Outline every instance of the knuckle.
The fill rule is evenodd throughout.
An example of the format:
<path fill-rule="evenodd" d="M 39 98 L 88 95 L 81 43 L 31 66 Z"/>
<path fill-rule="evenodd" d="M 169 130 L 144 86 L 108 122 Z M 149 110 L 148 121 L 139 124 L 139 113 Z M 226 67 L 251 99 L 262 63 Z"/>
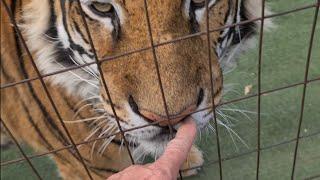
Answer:
<path fill-rule="evenodd" d="M 169 180 L 173 179 L 172 173 L 171 173 L 170 169 L 166 168 L 161 167 L 163 166 L 161 166 L 157 165 L 153 166 L 153 173 L 157 180 L 158 178 L 160 179 Z"/>

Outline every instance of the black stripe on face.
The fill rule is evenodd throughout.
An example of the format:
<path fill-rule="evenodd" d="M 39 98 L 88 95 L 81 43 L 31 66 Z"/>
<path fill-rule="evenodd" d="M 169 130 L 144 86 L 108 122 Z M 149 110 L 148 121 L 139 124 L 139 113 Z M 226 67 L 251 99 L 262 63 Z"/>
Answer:
<path fill-rule="evenodd" d="M 105 173 L 117 173 L 120 171 L 118 170 L 117 170 L 109 168 L 103 168 L 91 166 L 89 166 L 89 168 L 97 171 L 101 171 Z"/>
<path fill-rule="evenodd" d="M 9 75 L 10 74 L 5 71 L 6 69 L 4 68 L 3 61 L 5 61 L 1 53 L 1 71 L 3 76 L 6 81 L 10 82 L 14 82 L 16 79 L 13 77 Z M 17 1 L 12 1 L 10 7 L 12 9 L 10 9 L 12 13 L 14 16 L 15 17 L 16 10 L 17 6 Z M 20 5 L 21 7 L 21 3 L 20 1 Z"/>
<path fill-rule="evenodd" d="M 73 51 L 77 51 L 81 56 L 85 54 L 86 55 L 90 58 L 93 59 L 94 57 L 90 49 L 88 53 L 81 45 L 76 44 L 74 41 L 73 41 L 68 28 L 68 24 L 67 17 L 68 17 L 66 9 L 66 2 L 65 0 L 61 0 L 60 5 L 61 10 L 62 14 L 62 19 L 65 32 L 66 31 L 68 38 L 69 44 L 70 42 L 70 47 Z M 74 64 L 72 60 L 67 56 L 63 55 L 65 54 L 69 55 L 73 55 L 72 51 L 69 49 L 64 49 L 64 53 L 63 51 L 60 55 L 67 59 L 58 59 L 61 63 L 70 64 Z M 63 44 L 60 41 L 59 51 L 59 52 L 63 50 L 63 49 L 61 45 Z M 84 40 L 85 40 L 84 36 L 83 39 Z"/>
<path fill-rule="evenodd" d="M 71 109 L 75 114 L 77 111 L 77 109 L 74 109 L 74 104 L 73 104 L 67 100 L 69 99 L 63 95 L 65 94 L 61 94 L 61 95 L 65 100 L 70 110 Z M 121 140 L 115 139 L 114 139 L 110 142 L 113 143 L 115 145 L 121 146 L 122 144 Z M 91 124 L 92 126 L 92 123 L 85 121 L 86 125 L 90 126 Z M 84 116 L 83 118 L 79 112 L 78 116 L 82 119 L 84 119 Z M 133 146 L 134 147 L 136 147 L 135 143 Z"/>
<path fill-rule="evenodd" d="M 240 35 L 239 32 L 236 32 L 236 34 L 233 39 L 232 44 L 232 45 L 240 43 L 241 40 L 242 39 L 246 39 L 250 37 L 256 33 L 255 28 L 256 28 L 256 24 L 254 22 L 250 22 L 243 25 L 240 25 L 239 30 L 240 28 Z M 245 4 L 245 0 L 240 0 L 241 2 L 240 9 L 237 8 L 238 11 L 236 12 L 240 11 L 240 21 L 244 21 L 249 20 L 249 19 L 246 13 L 247 13 L 246 10 L 247 12 L 244 2 Z M 238 8 L 238 5 L 237 6 Z M 241 36 L 241 39 L 240 38 Z"/>
<path fill-rule="evenodd" d="M 113 12 L 111 16 L 110 19 L 111 17 L 111 22 L 113 26 L 112 37 L 114 43 L 119 40 L 121 31 L 120 20 L 118 16 L 116 11 L 114 9 L 114 14 Z"/>
<path fill-rule="evenodd" d="M 56 18 L 57 20 L 56 14 L 54 10 L 54 8 L 55 4 L 53 0 L 51 0 L 49 1 L 50 9 L 50 14 L 49 27 L 45 34 L 49 37 L 53 38 L 54 39 L 58 38 L 58 35 L 56 25 Z"/>
<path fill-rule="evenodd" d="M 16 80 L 15 78 L 10 76 L 5 70 L 5 68 L 1 67 L 1 71 L 2 73 L 1 74 L 3 77 L 5 81 L 3 82 L 10 82 L 8 83 L 13 82 L 17 81 Z M 3 60 L 4 62 L 4 59 L 1 55 L 1 65 Z"/>
<path fill-rule="evenodd" d="M 42 113 L 43 119 L 44 117 L 43 121 L 46 125 L 49 128 L 47 128 L 54 137 L 65 146 L 67 146 L 70 144 L 68 140 L 64 135 L 52 118 L 49 113 L 44 106 L 37 95 L 36 94 L 30 82 L 27 83 L 29 91 L 38 106 L 38 107 Z M 20 60 L 20 65 L 22 70 L 26 77 L 27 79 L 28 77 L 28 75 L 24 67 L 23 61 L 22 63 Z M 74 150 L 68 148 L 68 150 L 73 156 L 74 157 L 79 160 L 79 159 L 75 154 Z M 59 156 L 61 160 L 62 159 L 66 159 L 64 158 Z"/>
<path fill-rule="evenodd" d="M 30 112 L 27 107 L 23 100 L 21 100 L 21 102 L 23 109 L 26 113 L 27 114 L 27 118 L 29 122 L 32 126 L 40 138 L 44 143 L 47 149 L 49 150 L 53 150 L 53 148 L 49 142 L 42 133 L 38 126 L 37 125 L 34 121 L 30 113 Z"/>
<path fill-rule="evenodd" d="M 104 18 L 109 18 L 111 19 L 111 23 L 113 27 L 113 31 L 111 32 L 111 36 L 113 40 L 114 44 L 117 40 L 119 40 L 121 33 L 121 29 L 120 20 L 118 15 L 115 9 L 113 7 L 113 11 L 109 16 L 105 17 L 95 13 L 95 15 L 96 15 L 103 19 Z M 101 22 L 92 18 L 85 13 L 83 13 L 86 19 L 87 19 L 93 22 L 100 23 L 102 23 Z M 80 16 L 81 18 L 81 13 L 79 9 L 77 7 L 76 11 L 79 17 Z"/>
<path fill-rule="evenodd" d="M 48 122 L 48 124 L 52 127 L 47 129 L 52 129 L 51 131 L 56 137 L 60 141 L 65 145 L 68 145 L 69 143 L 67 139 L 64 135 L 59 129 L 57 125 L 55 123 L 53 119 L 42 103 L 39 98 L 36 94 L 30 82 L 27 83 L 29 91 L 42 113 L 44 118 L 46 118 L 47 119 L 43 122 Z M 22 71 L 26 78 L 28 78 L 28 75 L 26 71 L 24 66 L 23 59 L 21 59 L 20 62 L 20 66 Z"/>
<path fill-rule="evenodd" d="M 196 10 L 203 9 L 205 10 L 206 6 L 205 8 L 205 2 L 199 3 L 195 3 L 192 1 L 190 1 L 189 12 L 189 21 L 191 25 L 191 33 L 195 33 L 200 31 L 200 27 L 199 24 L 196 19 L 196 13 L 195 15 Z M 209 7 L 208 6 L 210 12 L 211 7 L 212 7 L 219 2 L 220 2 L 220 0 L 216 0 L 214 3 L 214 4 Z M 208 0 L 208 5 L 210 4 L 211 0 Z"/>
<path fill-rule="evenodd" d="M 58 139 L 65 145 L 68 145 L 69 143 L 67 139 L 64 135 L 59 129 L 57 125 L 55 124 L 53 119 L 42 103 L 39 98 L 36 94 L 33 87 L 30 82 L 27 82 L 28 89 L 32 96 L 42 113 L 44 118 L 46 118 L 46 121 L 43 122 L 48 122 L 49 124 L 52 129 L 51 131 L 56 137 Z M 28 79 L 29 77 L 29 76 L 25 68 L 24 62 L 23 55 L 19 39 L 17 35 L 17 33 L 15 33 L 15 39 L 16 45 L 17 55 L 19 59 L 19 63 L 21 71 L 23 74 L 24 78 Z"/>
<path fill-rule="evenodd" d="M 19 58 L 20 66 L 21 71 L 23 75 L 22 76 L 27 79 L 28 77 L 28 75 L 24 67 L 24 60 L 22 55 L 22 51 L 18 36 L 17 37 L 17 33 L 14 33 L 15 43 L 17 52 L 17 57 Z M 36 130 L 38 134 L 44 141 L 47 144 L 48 148 L 53 149 L 53 148 L 48 141 L 49 140 L 46 140 L 44 136 L 36 125 L 34 121 L 33 121 L 31 122 L 30 122 Z M 39 106 L 43 107 L 43 106 L 37 97 L 35 96 L 33 88 L 30 83 L 31 82 L 27 82 L 28 88 L 30 92 L 36 101 Z M 14 18 L 15 18 L 16 12 L 15 14 L 16 8 L 16 2 L 18 1 L 13 1 L 12 8 L 12 10 Z M 71 162 L 68 160 L 58 153 L 54 153 L 55 156 L 59 158 L 66 162 Z M 48 115 L 47 116 L 43 115 L 43 117 L 47 117 L 49 121 L 52 121 L 52 118 Z M 26 113 L 28 109 L 26 105 L 24 103 L 23 105 L 25 109 L 26 107 Z M 22 2 L 22 1 L 20 1 L 19 5 L 21 10 Z M 44 114 L 49 114 L 45 111 L 41 111 L 45 113 Z M 51 134 L 55 135 L 52 130 L 51 130 Z M 13 27 L 13 32 L 17 32 L 16 31 Z M 28 113 L 29 114 L 28 117 L 32 118 L 30 114 Z M 58 137 L 57 139 L 62 139 Z M 52 1 L 53 0 L 49 1 L 52 2 Z M 31 120 L 30 118 L 29 121 Z M 50 131 L 50 128 L 48 128 L 49 129 Z M 64 139 L 66 138 L 61 138 Z"/>
<path fill-rule="evenodd" d="M 85 43 L 89 44 L 89 42 L 85 37 L 81 30 L 80 29 L 80 28 L 77 22 L 73 20 L 72 21 L 74 31 L 78 33 L 82 38 Z"/>
<path fill-rule="evenodd" d="M 233 1 L 234 0 L 229 0 L 228 3 L 228 11 L 225 17 L 224 21 L 225 25 L 227 21 L 229 16 L 232 11 L 231 10 L 233 9 L 231 9 Z"/>
<path fill-rule="evenodd" d="M 35 130 L 40 138 L 44 143 L 46 147 L 48 150 L 52 150 L 54 149 L 53 147 L 45 137 L 42 133 L 41 131 L 35 122 L 34 122 L 32 117 L 25 103 L 21 100 L 22 105 L 24 110 L 27 114 L 28 120 L 29 122 Z M 54 153 L 55 155 L 56 156 L 62 160 L 66 162 L 70 162 L 69 163 L 71 162 L 64 157 L 58 153 Z"/>
<path fill-rule="evenodd" d="M 237 27 L 238 29 L 238 26 L 235 26 L 231 27 L 229 31 L 227 37 L 229 42 L 229 38 L 231 38 L 232 36 L 233 40 L 237 37 L 233 37 L 235 36 L 239 37 L 239 35 L 236 30 Z M 232 24 L 233 23 L 237 23 L 237 17 L 239 9 L 238 8 L 238 1 L 240 0 L 236 0 L 235 4 L 235 8 L 233 20 Z M 235 43 L 231 42 L 231 46 L 232 45 Z M 239 39 L 239 41 L 238 44 L 240 41 Z M 237 44 L 236 42 L 235 44 Z"/>
<path fill-rule="evenodd" d="M 220 31 L 220 36 L 218 39 L 218 43 L 220 46 L 221 49 L 222 47 L 221 48 L 222 44 L 222 43 L 226 37 L 227 39 L 230 34 L 231 28 L 225 28 L 227 29 L 222 29 L 224 30 Z M 233 4 L 233 0 L 229 0 L 228 3 L 228 10 L 224 20 L 224 25 L 226 25 L 229 18 L 229 17 L 233 11 L 232 12 Z M 223 33 L 227 32 L 224 36 L 221 36 Z"/>
<path fill-rule="evenodd" d="M 56 61 L 66 66 L 73 66 L 75 65 L 72 61 L 69 56 L 71 56 L 73 55 L 69 49 L 65 49 L 61 47 L 63 47 L 63 45 L 61 42 L 57 42 L 56 48 L 57 50 L 57 54 Z M 47 36 L 53 39 L 59 39 L 58 34 L 56 26 L 56 22 L 57 18 L 56 14 L 54 10 L 55 2 L 52 0 L 49 1 L 50 5 L 50 12 L 51 14 L 49 23 L 49 27 L 46 33 Z"/>
<path fill-rule="evenodd" d="M 44 106 L 37 95 L 36 94 L 33 87 L 30 82 L 27 82 L 27 86 L 29 91 L 30 92 L 32 97 L 35 101 L 38 106 L 38 107 L 42 113 L 43 121 L 46 125 L 48 127 L 47 130 L 49 130 L 52 135 L 65 146 L 69 145 L 69 141 L 68 140 L 60 130 L 49 113 Z M 23 55 L 19 39 L 17 35 L 17 33 L 14 33 L 14 36 L 16 44 L 17 55 L 19 59 L 19 63 L 20 69 L 24 77 L 24 78 L 28 79 L 30 77 L 29 76 L 25 68 L 24 62 Z M 54 154 L 61 159 L 65 160 L 68 162 L 65 158 L 57 153 Z M 76 158 L 77 158 L 74 154 L 73 149 L 68 149 L 71 154 Z M 15 32 L 17 31 L 12 27 L 14 32 Z M 14 15 L 13 13 L 14 17 L 15 19 L 15 13 Z"/>
<path fill-rule="evenodd" d="M 199 28 L 199 23 L 197 22 L 196 17 L 195 11 L 200 8 L 196 6 L 195 6 L 193 2 L 193 1 L 190 2 L 189 11 L 189 16 L 190 20 L 189 21 L 191 25 L 191 33 L 194 33 L 199 32 L 200 26 Z"/>
<path fill-rule="evenodd" d="M 53 0 L 51 0 L 49 2 L 50 4 L 50 8 L 51 14 L 50 18 L 49 29 L 47 30 L 46 35 L 55 39 L 59 38 L 56 26 L 56 23 L 57 17 L 55 12 L 54 9 L 55 4 Z M 63 2 L 61 2 L 61 7 L 63 19 L 63 23 L 68 36 L 68 39 L 70 43 L 70 48 L 79 52 L 80 55 L 86 54 L 87 55 L 91 58 L 93 58 L 93 55 L 88 54 L 80 45 L 75 44 L 72 40 L 67 27 L 68 27 L 67 24 L 66 15 L 65 6 L 62 5 Z M 65 51 L 61 53 L 63 54 L 67 54 L 71 55 L 73 54 L 67 51 L 69 50 L 64 49 L 62 43 L 60 42 L 59 41 L 56 47 L 58 50 L 58 55 L 60 51 Z M 71 59 L 67 56 L 65 57 L 68 57 L 67 59 L 63 59 L 63 61 L 71 61 L 72 63 Z M 78 32 L 81 34 L 84 41 L 87 41 L 80 31 Z M 64 55 L 59 54 L 61 55 L 59 56 L 64 56 Z"/>

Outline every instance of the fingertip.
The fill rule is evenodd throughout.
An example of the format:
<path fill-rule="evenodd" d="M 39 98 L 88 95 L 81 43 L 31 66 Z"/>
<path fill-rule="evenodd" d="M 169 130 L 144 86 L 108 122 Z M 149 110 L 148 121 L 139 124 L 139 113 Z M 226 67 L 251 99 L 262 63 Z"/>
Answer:
<path fill-rule="evenodd" d="M 191 139 L 193 139 L 195 137 L 197 129 L 196 124 L 193 118 L 191 117 L 189 117 L 183 121 L 181 125 L 178 130 L 176 137 L 187 136 L 187 137 L 192 136 Z"/>
<path fill-rule="evenodd" d="M 182 124 L 178 130 L 178 131 L 175 138 L 169 142 L 167 147 L 163 155 L 158 159 L 157 164 L 158 165 L 164 165 L 170 169 L 172 173 L 178 172 L 178 171 L 180 167 L 187 157 L 188 154 L 195 139 L 197 129 L 196 128 L 196 124 L 192 118 L 188 117 Z"/>

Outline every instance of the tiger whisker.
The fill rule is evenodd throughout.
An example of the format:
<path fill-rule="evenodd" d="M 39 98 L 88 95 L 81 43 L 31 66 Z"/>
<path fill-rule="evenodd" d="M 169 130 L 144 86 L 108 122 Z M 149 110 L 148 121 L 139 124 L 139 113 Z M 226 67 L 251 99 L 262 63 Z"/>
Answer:
<path fill-rule="evenodd" d="M 88 98 L 82 100 L 77 103 L 74 107 L 74 108 L 78 108 L 78 105 L 79 107 L 82 103 L 95 99 L 100 99 L 100 96 L 95 96 L 97 95 L 93 96 L 92 96 Z"/>
<path fill-rule="evenodd" d="M 101 131 L 99 135 L 98 134 L 98 138 L 102 137 L 106 135 L 107 135 L 107 130 L 103 130 L 107 127 L 105 126 L 111 126 L 105 122 L 109 122 L 107 121 L 103 121 L 99 123 L 100 125 L 98 125 L 96 129 L 86 138 L 88 140 L 89 139 L 100 130 Z M 100 152 L 101 155 L 107 146 L 109 144 L 115 136 L 113 136 L 111 137 L 105 138 L 107 139 L 106 142 L 103 143 L 99 149 L 98 152 Z M 91 149 L 91 157 L 92 159 L 93 155 L 97 141 L 95 141 L 92 146 Z M 106 123 L 107 124 L 103 127 L 101 126 L 102 123 Z M 105 148 L 101 150 L 101 147 L 103 147 Z M 109 143 L 109 139 L 111 139 L 111 140 Z M 109 132 L 112 133 L 112 132 L 113 131 Z"/>
<path fill-rule="evenodd" d="M 97 133 L 100 128 L 101 127 L 96 127 L 98 128 L 93 129 L 89 135 L 84 139 L 84 141 L 88 141 L 95 133 Z M 83 146 L 83 144 L 82 144 L 78 146 L 79 148 Z M 95 140 L 94 144 L 96 142 Z M 92 155 L 91 158 L 92 160 Z"/>
<path fill-rule="evenodd" d="M 106 126 L 109 126 L 107 128 L 102 131 L 101 135 L 107 134 L 109 131 L 112 131 L 116 129 L 118 127 L 114 125 L 116 124 L 114 124 L 111 126 L 106 124 Z"/>
<path fill-rule="evenodd" d="M 226 114 L 221 111 L 216 111 L 220 113 L 219 115 L 220 115 L 224 117 L 229 118 L 228 121 L 228 122 L 232 122 L 229 120 L 233 120 L 237 122 L 239 121 L 239 120 L 231 116 Z M 229 124 L 234 124 L 232 123 L 231 123 Z"/>
<path fill-rule="evenodd" d="M 81 69 L 85 71 L 97 80 L 99 80 L 99 78 L 88 66 L 86 67 L 81 67 Z M 76 61 L 74 60 L 72 56 L 69 55 L 70 58 L 73 62 L 74 63 L 79 66 L 80 64 Z"/>
<path fill-rule="evenodd" d="M 99 126 L 103 123 L 105 122 L 103 121 L 99 123 L 99 125 L 97 125 L 95 129 L 91 131 L 93 132 L 86 138 L 84 139 L 87 140 L 97 132 L 97 131 L 102 129 L 102 126 Z M 95 119 L 96 121 L 105 119 L 103 117 L 101 118 L 102 117 Z M 106 117 L 108 116 L 103 116 Z"/>
<path fill-rule="evenodd" d="M 219 115 L 226 121 L 229 126 L 233 126 L 234 125 L 227 117 L 223 112 L 218 111 L 217 114 Z"/>
<path fill-rule="evenodd" d="M 93 144 L 93 145 L 91 149 L 91 156 L 93 156 L 94 151 L 96 143 L 98 142 L 96 140 Z M 104 127 L 98 125 L 98 126 L 100 130 Z M 100 132 L 100 135 L 97 137 L 99 138 L 101 134 Z M 101 123 L 102 122 L 98 123 L 101 124 Z M 102 123 L 104 122 L 103 120 Z"/>
<path fill-rule="evenodd" d="M 52 44 L 55 44 L 53 45 L 60 47 L 64 47 L 58 43 L 59 39 L 60 38 L 56 38 L 52 37 L 45 33 L 42 33 L 41 39 L 45 41 L 47 41 Z"/>
<path fill-rule="evenodd" d="M 84 140 L 87 141 L 88 140 L 96 133 L 102 128 L 100 127 L 98 127 L 92 131 Z"/>
<path fill-rule="evenodd" d="M 102 128 L 106 128 L 104 127 L 106 126 L 109 119 L 105 118 L 99 118 L 95 120 L 91 123 L 93 124 L 98 122 L 99 120 L 100 122 L 99 123 L 94 126 L 101 126 Z M 106 125 L 102 127 L 103 126 L 101 125 L 105 123 Z M 102 120 L 107 120 L 105 121 L 101 121 Z"/>
<path fill-rule="evenodd" d="M 92 80 L 88 80 L 83 78 L 71 70 L 69 71 L 67 71 L 76 77 L 80 80 L 82 81 L 80 82 L 85 82 L 97 89 L 100 89 L 99 86 L 91 82 L 90 81 Z M 56 61 L 55 61 L 57 64 L 66 69 L 68 67 L 66 67 L 60 63 Z M 95 82 L 94 80 L 93 82 Z"/>
<path fill-rule="evenodd" d="M 201 131 L 197 131 L 199 132 L 199 141 L 201 142 L 202 141 L 201 137 L 202 137 Z"/>
<path fill-rule="evenodd" d="M 105 109 L 99 108 L 94 108 L 93 111 L 97 112 L 102 113 L 106 112 Z"/>
<path fill-rule="evenodd" d="M 256 112 L 244 110 L 238 109 L 229 109 L 221 108 L 222 111 L 225 111 L 238 112 L 242 114 L 244 116 L 249 120 L 252 122 L 252 118 L 249 116 L 247 115 L 250 114 L 258 114 Z"/>
<path fill-rule="evenodd" d="M 247 110 L 239 109 L 225 108 L 220 108 L 221 110 L 230 111 L 238 112 L 242 112 L 250 114 L 257 114 L 257 112 Z"/>
<path fill-rule="evenodd" d="M 93 159 L 93 156 L 95 148 L 97 141 L 94 141 L 94 142 L 91 148 L 90 153 L 90 158 Z"/>
<path fill-rule="evenodd" d="M 119 154 L 121 153 L 124 141 L 124 139 L 122 137 L 121 140 L 120 146 L 118 150 Z"/>
<path fill-rule="evenodd" d="M 231 138 L 237 149 L 238 149 L 237 144 L 236 146 L 235 141 L 232 135 L 232 134 L 236 136 L 240 141 L 243 145 L 244 144 L 248 149 L 249 147 L 241 137 L 230 127 L 221 121 L 222 120 L 217 119 L 217 123 L 225 128 L 226 128 L 226 129 L 230 135 Z M 212 130 L 213 133 L 215 133 L 215 128 L 210 124 L 212 123 L 208 123 L 208 127 L 211 131 Z"/>
<path fill-rule="evenodd" d="M 110 136 L 112 137 L 108 137 L 98 150 L 100 154 L 102 154 L 110 143 L 115 137 L 116 136 Z M 101 137 L 108 134 L 115 132 L 115 131 L 117 128 L 118 127 L 114 125 L 112 126 L 110 127 L 112 128 L 106 128 L 108 129 L 104 131 L 97 137 Z"/>
<path fill-rule="evenodd" d="M 103 117 L 107 118 L 109 116 L 100 116 L 98 117 L 93 117 L 84 119 L 72 120 L 67 120 L 63 122 L 68 123 L 77 123 L 90 121 L 97 120 L 97 118 L 103 118 Z"/>
<path fill-rule="evenodd" d="M 210 130 L 212 130 L 213 133 L 215 133 L 215 129 L 209 122 L 208 126 Z"/>
<path fill-rule="evenodd" d="M 90 106 L 93 106 L 93 104 L 89 103 L 91 104 L 86 104 L 81 107 L 77 110 L 72 118 L 72 119 L 76 119 L 76 118 L 81 111 Z"/>
<path fill-rule="evenodd" d="M 237 145 L 231 132 L 230 131 L 229 126 L 228 128 L 225 124 L 220 121 L 220 124 L 221 123 L 225 125 L 223 125 L 227 130 L 227 131 L 231 138 L 233 143 L 236 148 L 237 152 L 239 149 Z M 218 122 L 218 123 L 219 123 L 219 122 Z"/>
<path fill-rule="evenodd" d="M 91 67 L 92 65 L 84 67 L 80 68 L 84 70 L 87 72 L 92 76 L 98 80 L 99 80 L 99 78 L 97 74 L 95 72 Z M 78 65 L 82 64 L 87 64 L 88 62 L 83 59 L 83 57 L 80 58 L 80 59 L 76 57 L 75 58 L 80 61 L 81 61 L 80 64 L 79 63 L 79 62 L 74 59 L 72 58 L 74 57 L 70 57 L 73 62 Z M 72 50 L 69 46 L 68 48 L 72 51 Z M 86 69 L 83 69 L 84 68 Z"/>
<path fill-rule="evenodd" d="M 101 146 L 98 151 L 99 151 L 100 155 L 104 154 L 103 153 L 114 138 L 114 136 L 110 136 L 112 137 L 107 138 L 103 144 Z"/>
<path fill-rule="evenodd" d="M 225 127 L 226 129 L 231 131 L 247 148 L 249 148 L 249 147 L 241 137 L 231 128 L 226 125 L 220 121 L 218 121 L 218 125 L 219 124 Z"/>

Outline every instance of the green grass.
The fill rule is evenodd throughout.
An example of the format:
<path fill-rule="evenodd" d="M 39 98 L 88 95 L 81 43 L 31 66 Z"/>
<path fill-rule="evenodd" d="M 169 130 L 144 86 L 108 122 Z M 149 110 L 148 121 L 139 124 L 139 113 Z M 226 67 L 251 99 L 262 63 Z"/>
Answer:
<path fill-rule="evenodd" d="M 303 86 L 297 86 L 295 87 L 268 94 L 262 96 L 261 101 L 261 144 L 262 148 L 268 148 L 261 152 L 260 171 L 260 179 L 290 179 L 295 145 L 295 141 L 290 141 L 296 137 L 299 119 Z M 263 49 L 262 78 L 262 91 L 266 91 L 272 89 L 301 82 L 303 83 L 309 42 L 311 29 L 314 15 L 314 8 L 296 13 L 274 18 L 273 20 L 277 27 L 271 32 L 265 33 Z M 232 113 L 235 118 L 233 128 L 250 147 L 246 147 L 236 138 L 234 144 L 226 129 L 219 127 L 222 158 L 227 158 L 239 154 L 250 152 L 240 157 L 223 161 L 222 166 L 224 179 L 255 179 L 256 171 L 256 152 L 252 152 L 257 147 L 257 114 L 250 114 L 250 120 L 239 113 Z M 231 93 L 226 96 L 225 100 L 235 99 L 244 96 L 244 88 L 248 85 L 253 85 L 252 92 L 248 95 L 257 93 L 257 74 L 258 48 L 251 50 L 240 58 L 238 62 L 238 67 L 232 72 L 225 76 L 225 83 L 236 83 L 233 90 L 238 93 Z M 320 173 L 320 134 L 301 139 L 298 153 L 298 157 L 295 176 L 297 180 L 312 176 Z M 307 89 L 304 118 L 303 118 L 301 136 L 306 136 L 311 135 L 320 131 L 320 82 L 314 82 L 307 85 Z M 218 160 L 215 136 L 210 136 L 199 142 L 200 146 L 205 151 L 207 164 L 198 176 L 189 179 L 219 179 L 219 166 L 216 160 Z M 314 44 L 309 74 L 309 79 L 320 78 L 320 26 L 318 22 Z M 308 0 L 299 0 L 295 1 L 287 0 L 269 0 L 268 3 L 274 12 L 279 12 L 303 5 L 313 3 Z M 246 100 L 229 106 L 256 112 L 257 110 L 257 97 Z M 267 147 L 287 141 L 290 142 L 271 148 Z"/>
<path fill-rule="evenodd" d="M 26 180 L 30 180 L 37 179 L 37 178 L 30 167 L 27 163 L 27 162 L 24 161 L 19 163 L 15 164 L 8 165 L 3 167 L 1 167 L 1 179 L 6 180 L 19 180 L 21 179 Z M 46 180 L 52 180 L 59 179 L 55 164 L 54 163 L 48 156 L 43 156 L 45 157 L 36 158 L 31 160 L 32 163 L 38 171 L 39 172 L 41 177 Z M 14 146 L 13 146 L 8 149 L 1 149 L 1 162 L 4 162 L 10 160 L 18 159 L 23 157 L 20 153 L 20 151 Z M 35 154 L 37 152 L 32 151 L 29 147 L 25 146 L 23 146 L 26 154 L 29 155 Z"/>
<path fill-rule="evenodd" d="M 303 86 L 295 87 L 263 95 L 261 101 L 261 147 L 267 149 L 261 150 L 260 179 L 290 179 L 295 142 L 290 140 L 295 138 L 297 132 Z M 296 83 L 303 82 L 312 22 L 314 15 L 314 9 L 310 9 L 291 14 L 274 18 L 274 22 L 278 27 L 271 32 L 265 33 L 263 49 L 262 78 L 262 91 L 268 90 Z M 257 147 L 257 114 L 251 113 L 248 118 L 240 113 L 232 112 L 228 114 L 234 118 L 232 129 L 246 142 L 248 148 L 235 137 L 233 142 L 226 128 L 219 128 L 222 157 L 226 158 L 248 152 L 250 152 L 239 157 L 222 161 L 224 179 L 255 179 L 256 169 L 256 152 L 251 152 Z M 307 89 L 304 118 L 303 118 L 301 136 L 311 136 L 300 139 L 296 170 L 296 179 L 302 179 L 320 173 L 320 135 L 311 135 L 320 131 L 320 82 L 309 83 Z M 225 83 L 234 83 L 234 92 L 228 93 L 224 100 L 230 100 L 244 96 L 244 87 L 251 84 L 253 87 L 249 95 L 257 93 L 257 73 L 258 51 L 256 47 L 240 57 L 236 69 L 225 76 Z M 217 153 L 216 138 L 213 134 L 204 134 L 199 138 L 198 143 L 205 155 L 206 162 L 199 175 L 188 179 L 219 179 L 219 170 Z M 14 165 L 1 167 L 1 179 L 35 179 L 28 166 L 25 162 Z M 318 22 L 314 44 L 309 75 L 309 79 L 320 78 L 320 26 Z M 267 0 L 273 12 L 279 12 L 315 2 L 308 0 Z M 46 158 L 37 158 L 32 161 L 39 170 L 44 179 L 57 179 L 57 174 L 53 162 Z M 257 98 L 251 98 L 247 100 L 221 107 L 222 108 L 237 108 L 255 112 L 257 108 Z M 15 147 L 1 152 L 1 161 L 12 160 L 21 156 Z M 271 146 L 284 142 L 288 142 L 281 145 L 269 148 Z M 28 154 L 34 154 L 30 149 L 26 147 Z"/>

